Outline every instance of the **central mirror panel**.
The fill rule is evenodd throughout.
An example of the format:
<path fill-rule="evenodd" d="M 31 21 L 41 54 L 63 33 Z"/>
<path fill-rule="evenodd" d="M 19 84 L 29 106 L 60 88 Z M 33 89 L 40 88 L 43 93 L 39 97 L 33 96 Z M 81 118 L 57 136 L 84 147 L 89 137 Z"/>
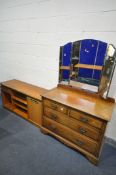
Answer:
<path fill-rule="evenodd" d="M 86 40 L 81 40 L 69 43 L 60 48 L 60 73 L 59 80 L 61 84 L 63 84 L 81 88 L 84 89 L 90 90 L 94 92 L 98 92 L 98 88 L 100 83 L 104 61 L 106 55 L 107 49 L 107 43 L 101 41 L 90 39 L 84 39 Z"/>

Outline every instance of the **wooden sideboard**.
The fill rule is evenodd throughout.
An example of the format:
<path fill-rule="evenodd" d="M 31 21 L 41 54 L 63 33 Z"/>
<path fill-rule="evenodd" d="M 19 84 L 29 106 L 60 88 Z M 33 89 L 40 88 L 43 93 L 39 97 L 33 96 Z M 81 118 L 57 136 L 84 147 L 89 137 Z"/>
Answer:
<path fill-rule="evenodd" d="M 4 107 L 26 119 L 31 122 L 37 125 L 37 126 L 41 126 L 42 107 L 42 100 L 41 95 L 47 92 L 47 90 L 30 84 L 17 80 L 8 80 L 10 81 L 3 82 L 1 88 L 2 93 L 2 97 L 3 107 Z"/>
<path fill-rule="evenodd" d="M 61 141 L 65 144 L 79 151 L 85 155 L 92 163 L 97 164 L 99 159 L 104 137 L 105 132 L 108 121 L 111 119 L 112 112 L 115 105 L 114 100 L 108 99 L 106 100 L 94 94 L 85 92 L 83 91 L 76 90 L 72 90 L 69 88 L 61 87 L 59 86 L 42 95 L 43 100 L 43 111 L 42 124 L 41 131 L 46 134 L 49 134 L 55 137 Z"/>

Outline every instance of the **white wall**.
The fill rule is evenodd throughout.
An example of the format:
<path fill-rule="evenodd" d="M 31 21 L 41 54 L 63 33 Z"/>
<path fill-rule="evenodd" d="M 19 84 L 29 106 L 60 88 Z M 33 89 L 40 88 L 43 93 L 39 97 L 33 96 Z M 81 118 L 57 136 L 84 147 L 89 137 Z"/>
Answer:
<path fill-rule="evenodd" d="M 58 70 L 59 50 L 59 46 L 67 42 L 81 39 L 86 38 L 90 38 L 102 40 L 109 43 L 113 43 L 116 47 L 116 23 L 115 25 L 116 17 L 116 0 L 0 0 L 0 82 L 10 79 L 14 78 L 18 79 L 40 86 L 44 87 L 49 89 L 57 85 L 58 81 Z M 116 123 L 115 112 L 112 119 L 106 135 L 116 140 L 116 129 L 115 127 Z M 110 92 L 110 96 L 115 97 L 116 99 L 116 73 L 115 73 L 112 84 Z"/>

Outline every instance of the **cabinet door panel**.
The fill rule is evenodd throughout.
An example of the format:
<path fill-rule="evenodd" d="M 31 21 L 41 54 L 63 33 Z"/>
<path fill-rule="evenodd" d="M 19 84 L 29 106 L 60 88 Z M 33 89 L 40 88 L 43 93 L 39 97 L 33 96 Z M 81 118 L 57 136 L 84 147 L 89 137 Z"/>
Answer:
<path fill-rule="evenodd" d="M 29 120 L 36 124 L 40 126 L 41 124 L 42 109 L 42 103 L 39 101 L 32 98 L 27 97 L 29 98 L 27 98 L 28 104 L 28 108 Z"/>

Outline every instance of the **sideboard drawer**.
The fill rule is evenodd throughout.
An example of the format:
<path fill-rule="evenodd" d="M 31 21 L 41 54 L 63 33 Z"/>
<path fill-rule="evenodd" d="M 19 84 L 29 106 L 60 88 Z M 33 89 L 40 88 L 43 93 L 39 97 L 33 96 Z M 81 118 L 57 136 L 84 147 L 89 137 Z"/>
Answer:
<path fill-rule="evenodd" d="M 93 116 L 93 117 L 88 115 L 81 112 L 79 112 L 75 110 L 70 110 L 70 116 L 82 122 L 93 126 L 97 128 L 102 129 L 103 123 L 102 121 L 98 119 Z"/>
<path fill-rule="evenodd" d="M 59 112 L 54 110 L 47 107 L 45 107 L 44 110 L 44 115 L 55 121 L 57 121 L 57 122 L 62 124 L 76 131 L 81 134 L 91 138 L 97 141 L 99 140 L 101 132 L 100 131 L 100 130 L 91 126 L 87 126 L 89 125 L 83 123 L 68 116 Z"/>
<path fill-rule="evenodd" d="M 44 105 L 49 107 L 53 109 L 61 112 L 65 114 L 67 114 L 68 110 L 66 107 L 55 102 L 47 99 L 44 99 Z"/>
<path fill-rule="evenodd" d="M 43 121 L 43 125 L 48 129 L 57 134 L 69 140 L 81 148 L 85 149 L 86 150 L 95 155 L 97 154 L 98 150 L 98 146 L 97 142 L 94 141 L 90 139 L 83 135 L 81 135 L 78 133 L 65 126 L 63 126 L 63 125 L 56 122 L 48 118 L 44 117 Z"/>

